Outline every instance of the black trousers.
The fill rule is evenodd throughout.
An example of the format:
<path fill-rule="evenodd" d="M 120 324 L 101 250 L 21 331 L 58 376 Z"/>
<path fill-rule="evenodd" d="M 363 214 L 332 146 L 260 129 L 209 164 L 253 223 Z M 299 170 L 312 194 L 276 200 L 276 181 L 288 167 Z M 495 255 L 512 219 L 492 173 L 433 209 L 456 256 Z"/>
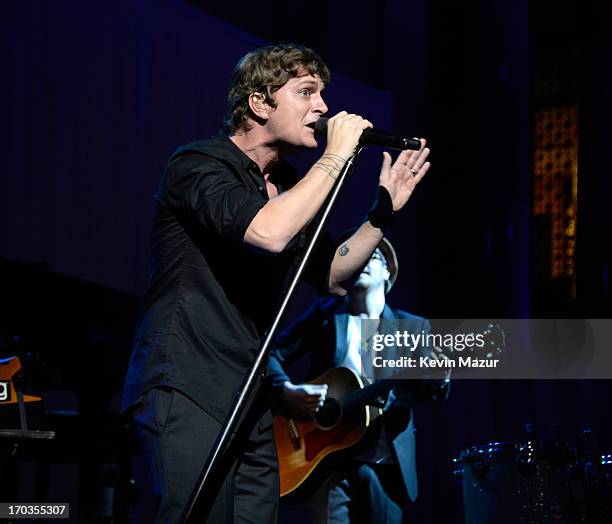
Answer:
<path fill-rule="evenodd" d="M 308 502 L 310 521 L 313 524 L 402 524 L 409 522 L 409 500 L 405 490 L 399 469 L 396 464 L 363 464 L 356 463 L 337 469 L 332 475 L 310 498 Z"/>
<path fill-rule="evenodd" d="M 155 388 L 143 395 L 133 408 L 134 419 L 146 458 L 147 474 L 151 481 L 156 505 L 155 523 L 176 523 L 184 511 L 204 464 L 221 428 L 219 423 L 190 399 L 177 390 L 166 388 Z M 223 467 L 223 473 L 213 493 L 203 493 L 209 508 L 207 523 L 221 524 L 226 523 L 276 523 L 279 497 L 278 467 L 270 411 L 262 404 L 251 410 L 251 416 L 232 443 Z"/>

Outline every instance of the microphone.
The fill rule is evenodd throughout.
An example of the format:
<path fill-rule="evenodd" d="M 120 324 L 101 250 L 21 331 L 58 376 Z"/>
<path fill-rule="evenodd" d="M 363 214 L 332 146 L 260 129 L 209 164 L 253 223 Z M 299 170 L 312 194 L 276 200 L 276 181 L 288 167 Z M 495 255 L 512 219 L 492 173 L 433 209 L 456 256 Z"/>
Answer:
<path fill-rule="evenodd" d="M 379 130 L 368 128 L 363 131 L 359 142 L 364 145 L 377 145 L 393 149 L 404 150 L 409 149 L 417 151 L 421 149 L 421 141 L 416 139 L 398 136 Z M 320 117 L 315 124 L 315 133 L 326 136 L 327 132 L 327 123 L 329 119 L 326 117 Z"/>

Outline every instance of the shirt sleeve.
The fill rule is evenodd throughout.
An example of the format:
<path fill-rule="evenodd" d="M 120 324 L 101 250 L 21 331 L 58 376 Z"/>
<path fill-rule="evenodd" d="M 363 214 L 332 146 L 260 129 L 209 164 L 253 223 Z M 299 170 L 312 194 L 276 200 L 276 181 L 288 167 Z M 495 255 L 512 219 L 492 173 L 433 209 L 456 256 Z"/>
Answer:
<path fill-rule="evenodd" d="M 158 197 L 160 204 L 169 206 L 208 229 L 224 237 L 228 237 L 241 243 L 249 226 L 256 215 L 266 202 L 262 196 L 250 189 L 222 162 L 201 154 L 192 153 L 180 156 L 169 163 Z"/>
<path fill-rule="evenodd" d="M 414 399 L 420 402 L 438 401 L 442 401 L 448 398 L 450 390 L 450 382 L 443 379 L 434 379 L 425 377 L 415 380 L 407 381 L 411 386 L 411 392 Z M 426 319 L 421 319 L 421 326 L 413 331 L 416 333 L 423 332 L 427 334 L 431 333 L 431 323 Z M 419 351 L 419 356 L 428 356 L 426 352 L 432 349 L 428 346 L 420 346 Z"/>

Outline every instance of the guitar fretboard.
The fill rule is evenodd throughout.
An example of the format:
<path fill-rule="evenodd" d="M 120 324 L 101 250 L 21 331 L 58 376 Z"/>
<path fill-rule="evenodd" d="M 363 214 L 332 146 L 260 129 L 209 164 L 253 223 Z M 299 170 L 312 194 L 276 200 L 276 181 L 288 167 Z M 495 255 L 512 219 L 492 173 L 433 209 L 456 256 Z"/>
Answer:
<path fill-rule="evenodd" d="M 365 406 L 374 403 L 375 399 L 385 396 L 390 390 L 400 385 L 401 380 L 385 379 L 386 380 L 381 380 L 357 390 L 352 391 L 343 398 L 341 402 L 342 410 L 345 412 Z"/>

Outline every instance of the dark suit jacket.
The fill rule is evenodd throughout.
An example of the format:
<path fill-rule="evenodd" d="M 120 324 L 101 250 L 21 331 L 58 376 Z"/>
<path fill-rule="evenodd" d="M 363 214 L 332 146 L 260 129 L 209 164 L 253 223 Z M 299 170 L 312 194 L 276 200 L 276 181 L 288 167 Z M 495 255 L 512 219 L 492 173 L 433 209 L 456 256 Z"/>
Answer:
<path fill-rule="evenodd" d="M 290 379 L 286 370 L 298 358 L 308 352 L 311 360 L 311 367 L 305 381 L 312 380 L 328 369 L 339 365 L 344 361 L 348 348 L 346 335 L 349 315 L 347 311 L 347 301 L 342 298 L 324 298 L 318 300 L 295 322 L 279 336 L 270 357 L 269 370 L 274 386 L 281 387 L 283 382 Z M 406 381 L 406 388 L 396 389 L 391 391 L 384 409 L 383 424 L 391 440 L 396 459 L 401 471 L 407 493 L 412 501 L 416 499 L 418 492 L 416 469 L 415 440 L 412 407 L 416 401 L 443 400 L 448 396 L 449 386 L 438 381 L 420 380 Z M 412 315 L 400 310 L 395 310 L 386 305 L 381 316 L 382 319 L 402 319 L 402 328 L 415 333 L 430 331 L 430 324 L 426 319 Z"/>

